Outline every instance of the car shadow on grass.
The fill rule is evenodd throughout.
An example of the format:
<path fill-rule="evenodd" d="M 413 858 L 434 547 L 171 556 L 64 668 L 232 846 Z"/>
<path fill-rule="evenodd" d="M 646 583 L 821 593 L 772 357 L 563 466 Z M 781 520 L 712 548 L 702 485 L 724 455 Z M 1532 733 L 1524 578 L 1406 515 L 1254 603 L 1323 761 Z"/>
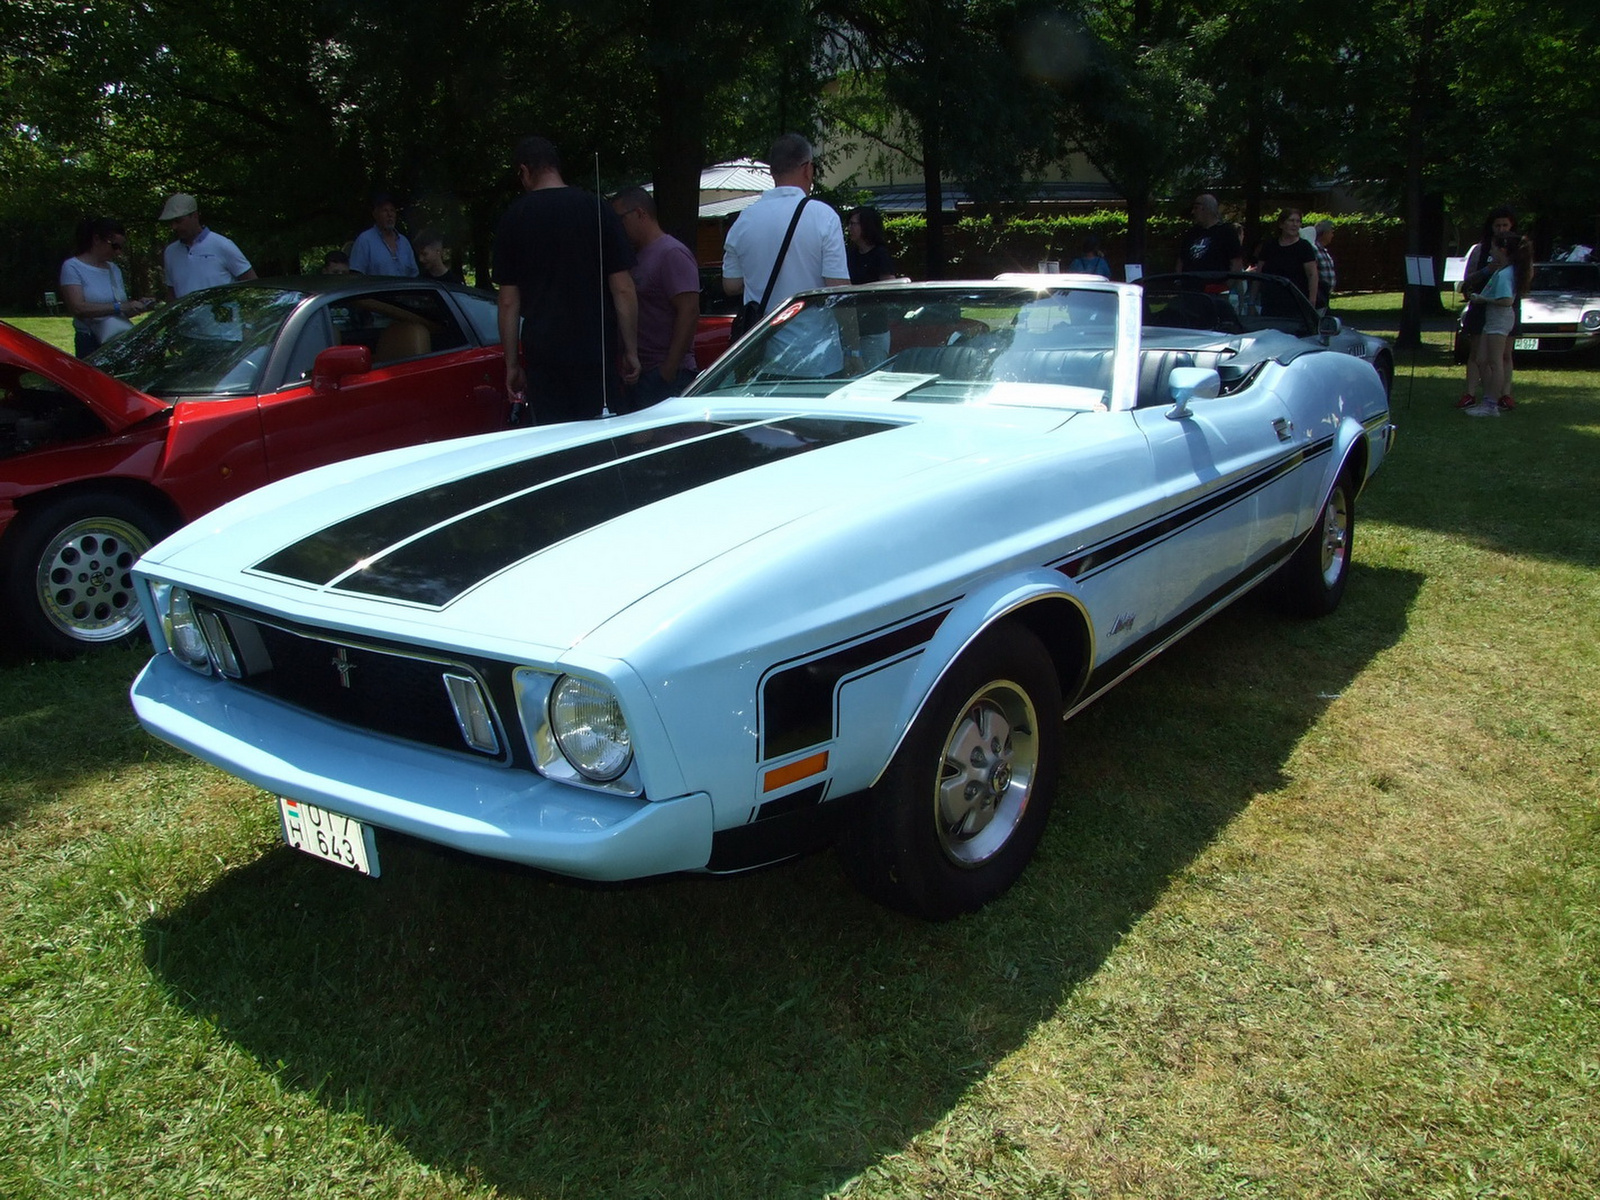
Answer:
<path fill-rule="evenodd" d="M 827 853 L 734 879 L 670 878 L 622 887 L 582 886 L 388 837 L 381 842 L 383 878 L 374 882 L 279 848 L 144 926 L 146 963 L 177 1005 L 209 1023 L 287 1085 L 383 1130 L 422 1162 L 515 1195 L 813 1195 L 838 1186 L 932 1126 L 1083 983 L 1167 886 L 1258 794 L 1276 788 L 1295 745 L 1374 657 L 1400 639 L 1422 578 L 1407 571 L 1356 566 L 1344 608 L 1324 622 L 1283 621 L 1251 598 L 1223 614 L 1071 722 L 1060 803 L 1038 857 L 1012 892 L 979 914 L 944 925 L 923 924 L 877 908 L 848 888 Z"/>

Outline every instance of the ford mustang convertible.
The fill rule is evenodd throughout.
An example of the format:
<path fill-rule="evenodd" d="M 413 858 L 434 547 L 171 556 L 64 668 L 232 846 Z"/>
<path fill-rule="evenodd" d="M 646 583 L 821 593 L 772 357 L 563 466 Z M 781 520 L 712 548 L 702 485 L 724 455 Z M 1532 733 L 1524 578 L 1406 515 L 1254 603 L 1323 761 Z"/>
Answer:
<path fill-rule="evenodd" d="M 682 397 L 627 416 L 397 450 L 308 472 L 218 509 L 151 549 L 134 570 L 157 652 L 131 690 L 138 717 L 155 734 L 274 793 L 289 845 L 374 876 L 391 831 L 576 877 L 602 880 L 756 867 L 831 842 L 852 880 L 883 903 L 932 919 L 969 912 L 1006 891 L 1035 851 L 1056 790 L 1063 721 L 1247 590 L 1266 585 L 1294 613 L 1327 614 L 1346 591 L 1357 501 L 1394 439 L 1383 381 L 1370 362 L 1270 327 L 1239 335 L 1144 324 L 1138 286 L 1033 275 L 983 283 L 882 285 L 804 293 L 779 306 Z M 861 331 L 888 331 L 888 358 L 866 364 Z"/>

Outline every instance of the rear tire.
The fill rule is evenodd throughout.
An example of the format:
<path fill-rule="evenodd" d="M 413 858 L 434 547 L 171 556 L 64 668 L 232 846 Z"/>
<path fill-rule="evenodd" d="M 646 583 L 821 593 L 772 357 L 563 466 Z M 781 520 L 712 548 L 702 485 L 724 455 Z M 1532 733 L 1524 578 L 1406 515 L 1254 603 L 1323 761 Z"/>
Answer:
<path fill-rule="evenodd" d="M 875 900 L 912 915 L 940 921 L 974 910 L 1005 892 L 1017 879 L 1038 846 L 1055 793 L 1062 738 L 1062 697 L 1054 665 L 1042 642 L 1020 625 L 1003 623 L 976 640 L 936 686 L 889 767 L 840 836 L 837 853 L 852 881 Z"/>
<path fill-rule="evenodd" d="M 1376 359 L 1375 366 L 1383 386 L 1386 400 L 1391 399 L 1394 374 L 1394 365 L 1392 360 L 1386 353 Z"/>
<path fill-rule="evenodd" d="M 1341 473 L 1308 536 L 1277 574 L 1277 594 L 1283 608 L 1295 616 L 1320 617 L 1332 613 L 1339 605 L 1348 579 L 1355 523 L 1355 492 L 1348 473 Z"/>
<path fill-rule="evenodd" d="M 162 535 L 166 524 L 139 503 L 109 492 L 65 496 L 17 515 L 0 554 L 0 589 L 11 627 L 24 645 L 57 657 L 70 656 L 92 647 L 121 643 L 137 637 L 143 629 L 143 616 L 132 581 L 131 567 Z"/>

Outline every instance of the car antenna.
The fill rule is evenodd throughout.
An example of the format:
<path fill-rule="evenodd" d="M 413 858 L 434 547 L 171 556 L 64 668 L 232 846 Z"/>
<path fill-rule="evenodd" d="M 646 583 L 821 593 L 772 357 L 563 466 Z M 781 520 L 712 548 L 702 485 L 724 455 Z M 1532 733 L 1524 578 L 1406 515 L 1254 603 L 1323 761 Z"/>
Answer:
<path fill-rule="evenodd" d="M 609 406 L 608 387 L 609 372 L 607 368 L 605 302 L 607 288 L 604 255 L 604 228 L 600 179 L 600 163 L 598 151 L 594 154 L 595 170 L 597 217 L 597 252 L 599 256 L 599 274 L 600 284 L 599 293 L 600 343 L 601 355 L 600 360 L 602 391 L 602 419 L 612 416 Z"/>

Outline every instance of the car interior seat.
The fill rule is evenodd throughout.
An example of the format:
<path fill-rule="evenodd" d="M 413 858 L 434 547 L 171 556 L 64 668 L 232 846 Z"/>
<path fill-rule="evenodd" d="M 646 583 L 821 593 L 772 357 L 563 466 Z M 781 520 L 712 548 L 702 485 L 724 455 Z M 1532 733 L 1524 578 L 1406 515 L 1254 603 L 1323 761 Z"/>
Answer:
<path fill-rule="evenodd" d="M 374 365 L 383 364 L 426 355 L 432 351 L 431 334 L 426 326 L 420 322 L 395 320 L 383 329 L 378 339 L 373 358 Z"/>

